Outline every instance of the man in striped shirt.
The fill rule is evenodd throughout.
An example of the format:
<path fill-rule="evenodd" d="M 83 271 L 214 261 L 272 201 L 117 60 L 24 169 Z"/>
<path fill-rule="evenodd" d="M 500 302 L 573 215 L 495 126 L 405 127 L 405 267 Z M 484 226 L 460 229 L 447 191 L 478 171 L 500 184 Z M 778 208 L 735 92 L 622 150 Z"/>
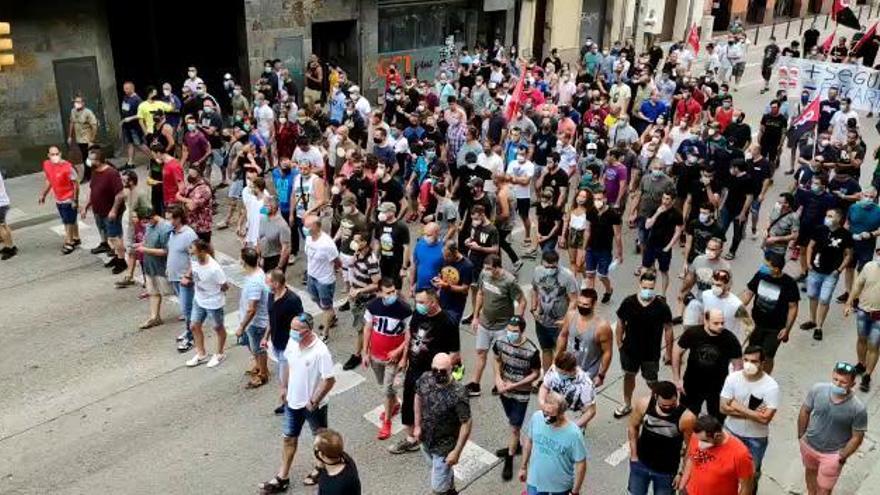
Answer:
<path fill-rule="evenodd" d="M 361 352 L 363 345 L 364 314 L 367 305 L 376 295 L 381 277 L 378 259 L 370 247 L 370 241 L 363 232 L 356 232 L 352 235 L 349 247 L 353 253 L 351 263 L 348 268 L 349 300 L 353 321 L 353 327 L 356 332 L 356 344 L 354 352 L 343 366 L 343 370 L 352 370 L 362 363 Z"/>

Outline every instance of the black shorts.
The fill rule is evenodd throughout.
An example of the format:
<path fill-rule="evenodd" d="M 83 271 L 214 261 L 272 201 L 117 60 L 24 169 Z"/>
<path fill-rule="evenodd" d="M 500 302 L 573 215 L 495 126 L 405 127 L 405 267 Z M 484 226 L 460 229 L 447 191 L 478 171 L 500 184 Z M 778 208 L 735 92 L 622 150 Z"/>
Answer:
<path fill-rule="evenodd" d="M 529 215 L 529 211 L 531 207 L 531 198 L 517 198 L 516 204 L 516 208 L 518 215 L 522 218 L 527 218 Z"/>
<path fill-rule="evenodd" d="M 422 373 L 407 370 L 404 376 L 401 410 L 401 423 L 408 426 L 413 426 L 415 422 L 414 415 L 414 405 L 416 390 L 416 383 L 421 374 Z"/>
<path fill-rule="evenodd" d="M 814 233 L 812 230 L 801 228 L 798 232 L 798 236 L 796 240 L 797 246 L 804 248 L 807 246 L 814 235 Z"/>
<path fill-rule="evenodd" d="M 657 381 L 659 369 L 659 361 L 645 361 L 636 356 L 631 356 L 622 350 L 621 350 L 619 355 L 621 367 L 625 373 L 636 374 L 641 371 L 642 376 L 646 381 L 651 382 Z"/>
<path fill-rule="evenodd" d="M 774 358 L 781 342 L 778 338 L 778 334 L 780 333 L 781 329 L 772 329 L 756 327 L 749 337 L 748 345 L 757 345 L 762 348 L 766 357 L 770 358 Z"/>

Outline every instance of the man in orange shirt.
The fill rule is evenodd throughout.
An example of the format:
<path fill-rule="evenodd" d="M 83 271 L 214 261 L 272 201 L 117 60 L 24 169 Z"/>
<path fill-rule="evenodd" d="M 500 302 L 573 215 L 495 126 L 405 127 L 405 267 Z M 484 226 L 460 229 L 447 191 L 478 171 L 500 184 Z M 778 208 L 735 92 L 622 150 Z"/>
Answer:
<path fill-rule="evenodd" d="M 754 491 L 754 465 L 748 448 L 736 437 L 723 430 L 722 423 L 712 415 L 702 415 L 697 420 L 688 447 L 685 466 L 682 475 L 680 486 L 685 487 L 688 495 L 751 495 Z"/>
<path fill-rule="evenodd" d="M 48 148 L 48 159 L 44 161 L 42 165 L 46 180 L 45 185 L 38 199 L 40 204 L 44 204 L 47 195 L 51 191 L 55 197 L 56 204 L 65 232 L 62 253 L 68 254 L 81 244 L 78 228 L 77 213 L 78 206 L 79 188 L 76 171 L 71 163 L 62 159 L 60 149 L 53 145 Z"/>
<path fill-rule="evenodd" d="M 682 118 L 686 119 L 689 125 L 699 121 L 701 117 L 702 108 L 700 104 L 692 95 L 692 90 L 690 86 L 685 86 L 682 90 L 680 98 L 676 106 L 676 118 Z"/>
<path fill-rule="evenodd" d="M 716 109 L 714 119 L 718 124 L 719 128 L 719 132 L 723 134 L 727 127 L 733 120 L 734 111 L 732 103 L 732 97 L 728 95 L 722 101 L 722 105 Z"/>

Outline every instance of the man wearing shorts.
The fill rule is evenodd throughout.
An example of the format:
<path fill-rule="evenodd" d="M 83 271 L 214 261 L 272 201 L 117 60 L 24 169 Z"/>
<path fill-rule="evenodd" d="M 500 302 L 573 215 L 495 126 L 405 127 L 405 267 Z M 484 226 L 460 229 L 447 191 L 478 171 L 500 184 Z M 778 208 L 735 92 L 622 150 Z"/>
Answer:
<path fill-rule="evenodd" d="M 642 266 L 643 270 L 654 268 L 655 262 L 661 277 L 659 294 L 665 298 L 669 282 L 669 269 L 671 262 L 673 246 L 677 243 L 683 229 L 683 217 L 679 211 L 674 205 L 674 193 L 664 192 L 659 206 L 653 215 L 645 219 L 645 227 L 648 231 L 647 237 L 643 252 Z"/>
<path fill-rule="evenodd" d="M 273 412 L 277 415 L 285 414 L 286 406 L 287 387 L 284 385 L 288 371 L 285 351 L 290 339 L 291 324 L 294 318 L 303 313 L 303 308 L 301 298 L 288 288 L 285 273 L 278 268 L 268 273 L 267 280 L 271 292 L 267 302 L 268 326 L 266 335 L 261 339 L 269 349 L 277 363 L 277 374 L 282 402 Z"/>
<path fill-rule="evenodd" d="M 807 293 L 809 300 L 810 319 L 799 327 L 803 330 L 813 330 L 813 339 L 822 341 L 823 333 L 822 328 L 826 318 L 834 291 L 840 276 L 850 265 L 852 258 L 853 245 L 852 234 L 842 224 L 843 220 L 842 211 L 833 208 L 826 213 L 823 226 L 818 227 L 808 246 L 807 255 L 810 266 L 807 279 Z"/>
<path fill-rule="evenodd" d="M 352 317 L 352 324 L 356 334 L 355 350 L 343 366 L 343 370 L 351 370 L 362 364 L 362 356 L 361 352 L 364 345 L 364 316 L 368 305 L 375 297 L 379 289 L 381 277 L 378 259 L 371 249 L 367 229 L 351 234 L 348 249 L 351 254 L 348 269 L 343 272 L 343 276 L 348 279 L 348 296 Z"/>
<path fill-rule="evenodd" d="M 604 293 L 600 302 L 606 304 L 610 301 L 613 291 L 609 275 L 609 270 L 612 260 L 612 244 L 616 253 L 617 264 L 622 263 L 623 257 L 621 227 L 621 215 L 617 210 L 610 207 L 607 203 L 604 191 L 596 191 L 593 195 L 594 209 L 588 213 L 589 231 L 586 243 L 587 248 L 586 259 L 586 288 L 594 288 L 597 272 L 604 289 Z"/>
<path fill-rule="evenodd" d="M 138 110 L 142 100 L 136 92 L 133 82 L 127 81 L 123 83 L 123 96 L 121 104 L 120 121 L 121 126 L 123 143 L 127 149 L 127 160 L 123 170 L 134 169 L 133 160 L 135 147 L 138 147 L 145 155 L 150 156 L 149 150 L 145 144 L 143 131 L 140 125 L 138 114 Z"/>
<path fill-rule="evenodd" d="M 210 244 L 200 239 L 193 243 L 191 251 L 194 256 L 190 263 L 190 271 L 181 278 L 181 285 L 193 285 L 194 293 L 192 312 L 190 321 L 196 352 L 185 364 L 189 367 L 194 367 L 206 362 L 208 367 L 212 368 L 218 366 L 225 357 L 224 351 L 226 338 L 224 319 L 225 293 L 229 287 L 227 278 L 221 266 L 213 257 L 213 249 Z M 204 337 L 202 329 L 204 322 L 210 316 L 213 321 L 215 331 L 217 335 L 217 352 L 209 358 L 205 352 Z"/>
<path fill-rule="evenodd" d="M 785 261 L 783 254 L 768 252 L 765 256 L 765 261 L 749 282 L 745 291 L 739 297 L 745 307 L 754 300 L 751 314 L 755 327 L 748 340 L 749 345 L 758 345 L 765 351 L 765 358 L 762 365 L 765 372 L 772 374 L 775 356 L 780 343 L 787 342 L 793 325 L 797 317 L 800 294 L 795 280 L 783 272 Z"/>
<path fill-rule="evenodd" d="M 541 265 L 535 267 L 532 282 L 530 310 L 535 320 L 535 329 L 541 351 L 541 366 L 543 373 L 552 365 L 554 353 L 560 331 L 560 325 L 571 307 L 575 306 L 578 293 L 578 284 L 572 271 L 567 268 L 559 266 L 559 254 L 555 251 L 547 251 L 542 254 Z"/>
<path fill-rule="evenodd" d="M 102 243 L 90 251 L 94 254 L 109 252 L 112 259 L 104 266 L 112 268 L 113 274 L 119 274 L 127 269 L 124 246 L 122 239 L 122 217 L 125 211 L 123 184 L 119 172 L 107 163 L 104 158 L 104 152 L 100 149 L 92 149 L 90 155 L 93 171 L 88 201 L 81 213 L 84 220 L 89 208 L 93 210 L 97 229 L 101 235 Z"/>
<path fill-rule="evenodd" d="M 635 388 L 636 374 L 640 372 L 649 386 L 657 381 L 661 348 L 665 340 L 665 361 L 671 363 L 673 336 L 671 311 L 664 298 L 658 297 L 655 292 L 656 277 L 653 271 L 646 271 L 640 275 L 639 283 L 640 291 L 625 298 L 616 312 L 618 319 L 615 332 L 616 343 L 619 350 L 621 366 L 624 372 L 624 405 L 614 412 L 615 417 L 621 417 L 632 412 L 632 395 Z"/>
<path fill-rule="evenodd" d="M 405 356 L 409 342 L 409 334 L 406 329 L 413 312 L 409 304 L 399 299 L 398 292 L 392 279 L 384 277 L 379 284 L 379 295 L 368 302 L 362 315 L 363 319 L 362 331 L 364 335 L 363 349 L 359 354 L 362 358 L 364 366 L 372 369 L 378 382 L 382 387 L 385 396 L 384 410 L 380 418 L 382 424 L 377 439 L 382 440 L 390 438 L 392 418 L 401 410 L 394 386 L 394 381 L 401 361 Z"/>
<path fill-rule="evenodd" d="M 81 244 L 78 227 L 77 215 L 79 192 L 79 185 L 76 172 L 72 164 L 61 158 L 61 150 L 56 146 L 50 146 L 48 150 L 48 159 L 43 161 L 42 167 L 46 179 L 46 183 L 39 198 L 39 203 L 43 205 L 50 190 L 55 197 L 56 206 L 65 232 L 62 253 L 68 254 Z"/>
<path fill-rule="evenodd" d="M 141 222 L 146 223 L 144 240 L 142 244 L 135 245 L 135 252 L 143 256 L 142 262 L 147 291 L 150 297 L 150 318 L 140 325 L 139 329 L 147 329 L 164 324 L 161 318 L 161 306 L 163 295 L 171 295 L 171 290 L 167 277 L 166 267 L 168 251 L 168 239 L 174 227 L 149 206 L 141 206 L 136 213 Z"/>
<path fill-rule="evenodd" d="M 3 179 L 2 172 L 0 172 L 0 243 L 3 247 L 0 250 L 0 259 L 6 260 L 16 255 L 18 251 L 13 242 L 11 231 L 6 222 L 6 218 L 10 205 L 10 200 L 5 187 L 5 183 Z"/>
<path fill-rule="evenodd" d="M 857 350 L 858 362 L 856 366 L 857 372 L 862 374 L 860 389 L 865 392 L 869 392 L 871 378 L 880 354 L 880 250 L 876 250 L 872 261 L 865 264 L 855 281 L 851 293 L 844 309 L 844 316 L 849 316 L 854 308 L 856 312 L 858 339 L 857 344 Z M 858 301 L 857 307 L 853 307 Z"/>
<path fill-rule="evenodd" d="M 319 336 L 313 330 L 314 320 L 308 313 L 302 313 L 291 321 L 290 340 L 284 353 L 289 367 L 288 374 L 282 378 L 287 391 L 286 404 L 282 426 L 283 433 L 281 464 L 274 478 L 259 485 L 262 493 L 279 493 L 286 492 L 290 485 L 289 475 L 291 466 L 298 448 L 298 439 L 305 423 L 308 422 L 313 436 L 328 427 L 328 403 L 327 398 L 336 381 L 331 353 Z M 314 471 L 308 475 L 304 483 L 315 484 L 318 474 Z"/>
<path fill-rule="evenodd" d="M 531 222 L 529 216 L 529 211 L 531 207 L 531 201 L 532 179 L 535 174 L 535 164 L 527 159 L 528 148 L 524 146 L 520 146 L 516 151 L 514 160 L 507 164 L 506 169 L 506 173 L 513 185 L 517 212 L 523 222 L 525 231 L 525 238 L 524 243 L 529 244 L 531 241 Z M 519 135 L 518 128 L 514 134 Z"/>
<path fill-rule="evenodd" d="M 515 316 L 508 321 L 505 338 L 496 340 L 492 347 L 495 358 L 494 382 L 500 397 L 502 406 L 511 429 L 511 434 L 507 445 L 497 450 L 495 454 L 503 459 L 502 480 L 508 481 L 512 478 L 513 458 L 521 449 L 519 442 L 521 428 L 525 418 L 531 393 L 531 384 L 539 378 L 541 371 L 541 363 L 538 350 L 534 343 L 524 335 L 526 324 L 523 318 Z"/>
<path fill-rule="evenodd" d="M 515 277 L 503 269 L 499 254 L 490 254 L 486 259 L 484 269 L 479 278 L 472 326 L 476 334 L 476 348 L 477 360 L 472 381 L 465 386 L 469 396 L 479 396 L 481 392 L 480 383 L 487 359 L 487 353 L 496 339 L 506 338 L 507 323 L 515 313 L 522 318 L 526 305 L 526 299 Z"/>
<path fill-rule="evenodd" d="M 339 262 L 339 252 L 332 238 L 321 229 L 321 221 L 318 216 L 310 215 L 305 217 L 303 230 L 306 235 L 305 250 L 307 261 L 307 286 L 310 297 L 321 309 L 323 313 L 323 334 L 321 338 L 326 341 L 329 337 L 330 328 L 335 324 L 335 315 L 333 305 L 333 300 L 335 289 L 335 269 Z"/>
<path fill-rule="evenodd" d="M 241 250 L 240 257 L 243 267 L 243 273 L 244 277 L 239 300 L 239 311 L 240 323 L 235 335 L 239 338 L 246 334 L 246 339 L 254 361 L 253 366 L 244 373 L 251 377 L 246 388 L 257 388 L 268 382 L 268 373 L 267 351 L 263 341 L 268 323 L 268 314 L 267 309 L 269 290 L 266 284 L 266 273 L 258 266 L 260 257 L 256 250 L 250 247 L 246 247 Z"/>
<path fill-rule="evenodd" d="M 856 452 L 863 441 L 867 427 L 868 418 L 866 408 L 859 398 L 852 391 L 856 376 L 856 367 L 848 363 L 838 361 L 832 372 L 831 383 L 818 383 L 812 387 L 801 407 L 797 425 L 808 493 L 822 495 L 831 493 L 848 458 Z"/>

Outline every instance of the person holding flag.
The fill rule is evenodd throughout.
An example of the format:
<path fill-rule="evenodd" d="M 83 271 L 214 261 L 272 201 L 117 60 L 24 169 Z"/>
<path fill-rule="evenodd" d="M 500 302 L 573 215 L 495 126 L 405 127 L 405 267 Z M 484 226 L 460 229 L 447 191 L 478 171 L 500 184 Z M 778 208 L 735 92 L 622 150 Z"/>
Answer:
<path fill-rule="evenodd" d="M 790 143 L 797 143 L 805 134 L 813 132 L 819 123 L 820 107 L 820 97 L 817 95 L 792 122 L 788 129 L 787 138 Z"/>

